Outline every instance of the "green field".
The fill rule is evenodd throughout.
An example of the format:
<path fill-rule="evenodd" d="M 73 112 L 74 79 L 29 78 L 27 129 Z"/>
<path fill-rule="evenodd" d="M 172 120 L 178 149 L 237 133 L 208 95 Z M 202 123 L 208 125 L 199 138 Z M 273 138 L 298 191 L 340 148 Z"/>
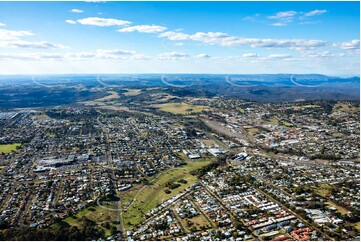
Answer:
<path fill-rule="evenodd" d="M 330 195 L 332 188 L 332 186 L 327 184 L 321 184 L 320 186 L 316 187 L 314 187 L 315 191 L 320 195 L 323 197 L 326 197 Z"/>
<path fill-rule="evenodd" d="M 148 179 L 153 183 L 151 185 L 147 185 L 141 192 L 137 193 L 136 199 L 123 215 L 124 227 L 128 229 L 141 222 L 145 220 L 144 215 L 145 214 L 165 201 L 170 198 L 176 195 L 195 183 L 197 181 L 197 177 L 190 174 L 189 172 L 200 168 L 211 163 L 212 159 L 200 159 L 196 161 L 187 160 L 188 164 L 184 166 L 176 168 L 171 169 L 167 171 L 162 172 L 161 175 L 157 176 L 153 182 L 153 178 Z M 171 194 L 167 194 L 163 191 L 168 188 L 165 186 L 167 182 L 176 182 L 181 179 L 187 180 L 186 184 L 178 183 L 182 185 L 175 189 L 171 190 Z"/>
<path fill-rule="evenodd" d="M 277 118 L 270 118 L 269 121 L 270 124 L 275 125 L 279 125 L 279 122 Z"/>
<path fill-rule="evenodd" d="M 206 109 L 210 107 L 198 105 L 192 105 L 185 103 L 168 103 L 166 104 L 158 104 L 154 106 L 156 107 L 163 111 L 172 113 L 177 114 L 188 114 L 192 112 L 202 112 L 203 109 Z"/>
<path fill-rule="evenodd" d="M 111 233 L 110 229 L 108 229 L 102 226 L 102 224 L 107 222 L 111 224 L 111 226 L 118 226 L 113 223 L 117 221 L 117 213 L 113 211 L 105 209 L 101 207 L 97 206 L 92 206 L 87 208 L 83 209 L 74 215 L 67 218 L 63 221 L 66 222 L 72 226 L 79 226 L 79 222 L 78 220 L 82 218 L 84 216 L 89 219 L 97 223 L 105 232 L 105 236 L 107 236 L 111 235 Z"/>
<path fill-rule="evenodd" d="M 7 154 L 13 152 L 11 151 L 16 151 L 18 146 L 22 146 L 21 145 L 20 143 L 14 143 L 12 144 L 4 144 L 0 145 L 0 153 L 4 153 Z"/>

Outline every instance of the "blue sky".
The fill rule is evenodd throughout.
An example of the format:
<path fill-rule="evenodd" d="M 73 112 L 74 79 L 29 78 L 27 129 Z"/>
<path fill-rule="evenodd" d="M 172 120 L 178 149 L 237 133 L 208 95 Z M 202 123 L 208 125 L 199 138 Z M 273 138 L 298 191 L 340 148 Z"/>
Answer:
<path fill-rule="evenodd" d="M 359 2 L 0 2 L 0 74 L 43 74 L 78 73 L 236 73 L 244 74 L 271 73 L 317 73 L 333 75 L 359 75 L 360 15 Z"/>

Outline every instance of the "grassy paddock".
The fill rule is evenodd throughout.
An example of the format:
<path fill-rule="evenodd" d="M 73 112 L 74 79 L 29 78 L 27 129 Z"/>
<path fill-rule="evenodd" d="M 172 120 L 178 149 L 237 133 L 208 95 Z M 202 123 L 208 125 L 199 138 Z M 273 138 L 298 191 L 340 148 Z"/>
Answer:
<path fill-rule="evenodd" d="M 194 112 L 202 112 L 203 109 L 206 109 L 210 107 L 198 105 L 192 105 L 185 103 L 181 102 L 183 103 L 174 103 L 158 104 L 154 106 L 156 107 L 163 111 L 172 113 L 177 114 L 184 114 L 182 115 L 188 114 Z"/>
<path fill-rule="evenodd" d="M 141 89 L 125 89 L 128 91 L 124 93 L 123 94 L 128 97 L 132 96 L 136 96 L 140 94 L 141 94 L 142 90 L 141 92 Z"/>
<path fill-rule="evenodd" d="M 189 172 L 200 168 L 211 163 L 213 161 L 210 159 L 200 159 L 196 161 L 186 161 L 189 163 L 187 165 L 171 169 L 163 172 L 153 181 L 151 185 L 146 186 L 136 197 L 134 203 L 123 213 L 124 225 L 125 229 L 128 229 L 141 222 L 145 220 L 144 215 L 145 214 L 165 201 L 181 192 L 192 185 L 197 181 L 197 177 L 190 174 Z M 175 189 L 168 189 L 171 190 L 171 194 L 167 194 L 163 191 L 167 189 L 165 185 L 169 182 L 176 182 L 181 179 L 187 180 L 187 184 L 180 183 L 179 187 Z M 153 177 L 148 179 L 151 181 L 154 179 Z"/>
<path fill-rule="evenodd" d="M 13 152 L 11 151 L 16 151 L 18 146 L 22 146 L 21 145 L 20 143 L 14 143 L 12 144 L 4 144 L 0 145 L 0 153 L 4 153 L 7 154 Z"/>
<path fill-rule="evenodd" d="M 109 91 L 107 92 L 109 95 L 102 98 L 96 99 L 95 102 L 102 102 L 111 100 L 119 98 L 119 94 L 117 92 L 113 91 Z"/>
<path fill-rule="evenodd" d="M 65 219 L 64 222 L 66 222 L 70 225 L 79 227 L 79 219 L 80 219 L 84 216 L 89 219 L 95 222 L 104 229 L 106 237 L 107 236 L 111 234 L 110 230 L 102 226 L 102 224 L 107 222 L 111 224 L 117 221 L 117 213 L 113 211 L 105 209 L 101 207 L 97 206 L 90 206 L 90 207 L 82 209 L 82 210 L 78 212 L 73 216 L 71 216 Z"/>

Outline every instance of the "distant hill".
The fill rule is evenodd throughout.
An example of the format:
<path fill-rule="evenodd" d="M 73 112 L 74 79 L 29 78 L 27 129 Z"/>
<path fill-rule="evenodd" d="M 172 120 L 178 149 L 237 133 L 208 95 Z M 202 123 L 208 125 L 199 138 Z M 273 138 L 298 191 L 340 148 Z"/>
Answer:
<path fill-rule="evenodd" d="M 272 102 L 321 99 L 334 100 L 359 100 L 360 86 L 360 77 L 344 77 L 328 76 L 317 74 L 296 75 L 290 74 L 267 74 L 243 75 L 233 74 L 227 75 L 211 74 L 140 74 L 138 75 L 49 75 L 29 76 L 25 75 L 13 76 L 0 76 L 0 108 L 50 106 L 69 104 L 75 104 L 76 102 L 90 100 L 110 89 L 121 92 L 125 88 L 138 88 L 159 87 L 164 89 L 168 94 L 181 97 L 205 97 L 220 96 L 247 99 L 258 101 Z"/>

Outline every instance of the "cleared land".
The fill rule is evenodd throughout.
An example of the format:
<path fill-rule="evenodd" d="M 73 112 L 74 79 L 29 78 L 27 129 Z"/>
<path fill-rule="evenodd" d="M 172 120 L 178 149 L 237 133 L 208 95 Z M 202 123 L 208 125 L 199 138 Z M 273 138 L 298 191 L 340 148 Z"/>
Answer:
<path fill-rule="evenodd" d="M 141 92 L 141 89 L 126 89 L 127 91 L 128 92 L 124 93 L 123 94 L 128 97 L 131 96 L 136 96 L 140 94 L 141 94 L 142 90 Z"/>
<path fill-rule="evenodd" d="M 210 140 L 202 139 L 202 141 L 205 145 L 209 147 L 210 146 L 216 145 L 214 144 L 216 143 L 212 140 Z"/>
<path fill-rule="evenodd" d="M 333 112 L 342 111 L 342 112 L 351 113 L 356 113 L 360 111 L 360 108 L 358 107 L 353 107 L 353 106 L 346 103 L 339 103 L 335 104 L 333 108 Z"/>
<path fill-rule="evenodd" d="M 119 98 L 119 94 L 117 92 L 113 91 L 109 91 L 106 93 L 111 94 L 102 98 L 97 99 L 94 101 L 99 102 L 108 101 L 110 100 Z"/>
<path fill-rule="evenodd" d="M 294 106 L 292 107 L 294 111 L 295 110 L 303 110 L 307 109 L 320 108 L 320 106 L 318 105 L 305 105 L 301 106 Z"/>
<path fill-rule="evenodd" d="M 86 106 L 97 106 L 114 105 L 119 105 L 119 103 L 117 99 L 120 97 L 118 93 L 114 91 L 108 91 L 107 93 L 110 95 L 100 98 L 90 101 L 78 102 Z"/>
<path fill-rule="evenodd" d="M 16 151 L 18 146 L 22 146 L 21 145 L 20 143 L 14 143 L 12 144 L 6 144 L 0 145 L 0 153 L 4 153 L 7 154 L 13 152 L 11 151 Z"/>
<path fill-rule="evenodd" d="M 192 105 L 185 103 L 168 103 L 166 104 L 161 104 L 153 105 L 163 111 L 178 114 L 188 114 L 194 112 L 203 112 L 201 111 L 210 107 L 198 105 Z"/>
<path fill-rule="evenodd" d="M 254 138 L 254 136 L 260 133 L 260 130 L 257 128 L 248 128 L 250 129 L 245 129 L 247 130 L 247 134 L 253 138 Z"/>
<path fill-rule="evenodd" d="M 197 181 L 197 177 L 190 174 L 189 172 L 200 168 L 211 163 L 213 159 L 200 159 L 196 161 L 187 160 L 187 165 L 175 168 L 165 171 L 159 175 L 155 178 L 149 178 L 149 181 L 151 181 L 151 185 L 147 185 L 138 193 L 137 193 L 134 201 L 130 207 L 123 214 L 124 226 L 126 230 L 135 225 L 145 220 L 144 215 L 145 214 L 165 201 L 181 192 L 185 189 L 192 185 Z M 179 181 L 179 180 L 183 179 L 187 181 L 187 184 L 177 183 L 181 185 L 175 189 L 168 189 L 172 192 L 166 195 L 165 190 L 169 188 L 166 188 L 166 183 Z"/>
<path fill-rule="evenodd" d="M 269 124 L 275 125 L 279 125 L 279 123 L 278 119 L 274 118 L 270 118 L 269 120 Z"/>
<path fill-rule="evenodd" d="M 337 209 L 338 211 L 339 212 L 343 215 L 348 214 L 349 211 L 346 209 L 330 201 L 328 201 L 327 204 L 329 204 L 330 207 L 333 207 Z"/>
<path fill-rule="evenodd" d="M 34 115 L 33 118 L 36 119 L 49 119 L 51 118 L 47 115 L 45 114 L 42 114 L 38 115 Z"/>
<path fill-rule="evenodd" d="M 332 188 L 332 186 L 327 184 L 322 184 L 318 187 L 314 187 L 315 191 L 320 195 L 323 197 L 326 197 L 330 195 Z"/>

